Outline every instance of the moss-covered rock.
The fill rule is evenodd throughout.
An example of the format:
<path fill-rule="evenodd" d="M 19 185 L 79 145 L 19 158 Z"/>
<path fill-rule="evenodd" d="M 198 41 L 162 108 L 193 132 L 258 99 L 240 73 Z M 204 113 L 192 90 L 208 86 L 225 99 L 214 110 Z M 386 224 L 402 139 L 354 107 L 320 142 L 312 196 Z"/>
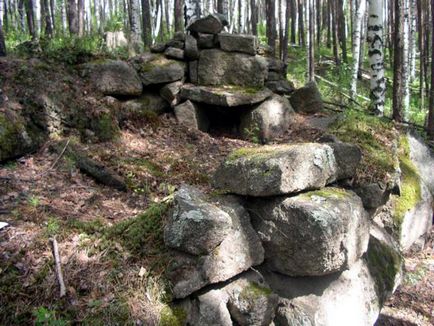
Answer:
<path fill-rule="evenodd" d="M 8 160 L 25 154 L 34 150 L 42 143 L 46 136 L 44 132 L 36 126 L 31 123 L 27 122 L 25 118 L 13 111 L 8 109 L 0 111 L 0 162 Z"/>

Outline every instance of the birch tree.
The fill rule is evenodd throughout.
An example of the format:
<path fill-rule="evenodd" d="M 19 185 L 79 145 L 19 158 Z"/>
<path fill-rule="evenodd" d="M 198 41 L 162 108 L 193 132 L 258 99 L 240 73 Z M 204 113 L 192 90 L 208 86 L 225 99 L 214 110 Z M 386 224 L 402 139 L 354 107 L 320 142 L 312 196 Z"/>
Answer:
<path fill-rule="evenodd" d="M 369 14 L 368 21 L 367 40 L 369 45 L 369 49 L 368 53 L 370 70 L 370 91 L 371 103 L 370 107 L 373 113 L 382 117 L 384 111 L 385 95 L 386 87 L 384 75 L 384 64 L 383 41 L 383 5 L 381 0 L 369 0 Z"/>
<path fill-rule="evenodd" d="M 434 140 L 434 33 L 431 33 L 431 47 L 432 45 L 431 60 L 432 64 L 431 65 L 431 79 L 430 100 L 428 118 L 428 134 L 432 140 L 433 138 Z M 431 30 L 434 31 L 434 0 L 431 0 Z"/>
<path fill-rule="evenodd" d="M 200 18 L 201 14 L 200 0 L 185 0 L 184 8 L 185 18 L 184 16 L 185 21 L 185 25 L 186 27 L 195 20 Z"/>
<path fill-rule="evenodd" d="M 314 74 L 314 31 L 315 30 L 314 25 L 315 25 L 314 20 L 315 15 L 314 12 L 314 0 L 307 0 L 306 5 L 306 10 L 307 10 L 306 14 L 308 30 L 308 34 L 306 39 L 307 41 L 307 72 L 308 70 L 307 79 L 308 82 L 313 81 L 315 77 Z"/>
<path fill-rule="evenodd" d="M 403 13 L 404 5 L 404 0 L 395 0 L 395 19 L 394 38 L 395 50 L 394 48 L 393 87 L 393 113 L 392 115 L 394 120 L 400 122 L 403 120 L 402 114 L 403 96 L 404 91 L 403 88 L 403 67 L 404 56 L 403 33 L 404 29 L 403 22 L 404 11 Z"/>
<path fill-rule="evenodd" d="M 2 8 L 1 10 L 2 4 L 2 0 L 0 0 L 0 57 L 5 56 L 6 56 L 6 49 L 5 40 L 3 32 L 3 21 L 2 16 L 3 18 L 2 12 Z"/>
<path fill-rule="evenodd" d="M 359 64 L 361 47 L 362 37 L 361 39 L 362 31 L 362 24 L 366 8 L 366 0 L 359 0 L 358 6 L 355 9 L 353 21 L 353 38 L 352 36 L 353 44 L 352 46 L 353 50 L 353 55 L 352 70 L 350 90 L 350 95 L 353 99 L 357 92 L 357 80 L 359 68 Z M 357 1 L 353 0 L 354 4 Z"/>
<path fill-rule="evenodd" d="M 409 91 L 410 63 L 410 48 L 409 50 L 410 40 L 409 7 L 409 0 L 404 0 L 403 3 L 402 13 L 403 15 L 403 33 L 402 37 L 403 45 L 402 75 L 403 83 L 403 115 L 405 120 L 407 120 L 409 113 L 410 95 Z"/>

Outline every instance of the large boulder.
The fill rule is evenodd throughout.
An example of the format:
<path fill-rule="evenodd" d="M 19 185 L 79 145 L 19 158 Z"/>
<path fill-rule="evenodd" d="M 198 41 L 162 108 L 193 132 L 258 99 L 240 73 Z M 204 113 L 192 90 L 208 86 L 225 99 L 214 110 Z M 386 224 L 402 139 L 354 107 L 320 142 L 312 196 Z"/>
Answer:
<path fill-rule="evenodd" d="M 371 274 L 367 264 L 364 260 L 359 260 L 349 270 L 321 277 L 292 278 L 281 274 L 261 270 L 262 274 L 269 285 L 281 298 L 279 302 L 274 321 L 275 325 L 286 326 L 302 325 L 307 326 L 346 326 L 350 325 L 361 326 L 372 326 L 377 319 L 380 311 L 380 303 L 376 292 L 375 279 Z"/>
<path fill-rule="evenodd" d="M 221 87 L 196 86 L 191 84 L 187 84 L 182 87 L 181 94 L 182 98 L 201 103 L 224 107 L 231 107 L 255 104 L 263 101 L 273 94 L 271 91 L 265 88 L 261 89 L 231 86 Z"/>
<path fill-rule="evenodd" d="M 211 34 L 199 33 L 197 37 L 197 43 L 199 48 L 202 49 L 207 49 L 216 48 L 218 44 L 218 39 L 217 35 Z"/>
<path fill-rule="evenodd" d="M 243 115 L 241 118 L 240 128 L 243 138 L 252 140 L 257 139 L 264 143 L 265 143 L 282 135 L 288 128 L 291 120 L 291 116 L 294 112 L 288 100 L 285 98 L 278 95 L 274 95 L 252 110 Z"/>
<path fill-rule="evenodd" d="M 184 50 L 179 48 L 173 47 L 168 47 L 165 51 L 164 53 L 167 58 L 172 59 L 179 60 L 183 60 L 184 58 Z"/>
<path fill-rule="evenodd" d="M 335 148 L 330 144 L 305 143 L 301 144 L 269 146 L 265 146 L 257 148 L 244 148 L 233 151 L 217 170 L 214 177 L 214 182 L 217 187 L 236 194 L 254 196 L 269 196 L 295 193 L 305 190 L 320 189 L 326 185 L 341 179 L 349 178 L 353 176 L 361 158 L 360 151 L 356 146 L 349 144 L 343 144 Z M 343 149 L 349 153 L 345 161 L 346 166 L 339 164 L 344 161 L 336 159 L 341 155 L 337 152 Z"/>
<path fill-rule="evenodd" d="M 273 81 L 267 81 L 265 82 L 265 86 L 273 92 L 277 94 L 283 95 L 287 95 L 292 93 L 294 91 L 294 87 L 292 83 L 285 79 L 279 79 L 281 80 Z"/>
<path fill-rule="evenodd" d="M 198 84 L 209 86 L 232 85 L 255 87 L 263 87 L 265 79 L 267 75 L 267 69 L 265 60 L 258 56 L 253 56 L 241 53 L 231 53 L 216 49 L 210 49 L 201 51 L 198 64 Z"/>
<path fill-rule="evenodd" d="M 172 253 L 173 261 L 167 273 L 173 285 L 173 293 L 176 298 L 183 298 L 207 285 L 225 281 L 256 265 L 261 264 L 264 258 L 264 252 L 260 240 L 250 224 L 250 218 L 247 212 L 240 204 L 238 199 L 230 196 L 209 198 L 192 187 L 183 186 L 175 196 L 175 205 L 174 212 L 171 216 L 164 231 L 164 237 L 166 245 L 173 249 Z"/>
<path fill-rule="evenodd" d="M 244 326 L 257 325 L 270 325 L 274 317 L 279 298 L 269 287 L 258 273 L 251 271 L 242 274 L 227 284 L 216 286 L 197 296 L 197 298 L 190 298 L 179 303 L 178 308 L 183 309 L 187 316 L 186 323 L 193 326 L 208 325 L 233 325 L 233 321 L 238 325 Z"/>
<path fill-rule="evenodd" d="M 308 82 L 305 86 L 295 90 L 292 94 L 290 100 L 293 107 L 295 111 L 303 113 L 317 113 L 323 109 L 323 103 L 321 95 L 315 82 Z"/>
<path fill-rule="evenodd" d="M 248 207 L 254 221 L 254 226 L 264 245 L 266 261 L 272 270 L 291 276 L 317 276 L 324 275 L 350 268 L 362 255 L 366 251 L 369 237 L 369 222 L 360 198 L 352 192 L 337 188 L 325 188 L 321 190 L 306 193 L 293 197 L 280 197 L 273 199 L 252 199 Z"/>
<path fill-rule="evenodd" d="M 223 24 L 219 16 L 217 15 L 211 14 L 203 18 L 198 19 L 192 22 L 187 28 L 188 31 L 198 33 L 219 34 L 223 29 Z"/>
<path fill-rule="evenodd" d="M 426 145 L 422 139 L 414 135 L 407 134 L 410 152 L 409 154 L 411 159 L 416 167 L 419 173 L 420 177 L 422 181 L 426 185 L 433 196 L 434 196 L 434 180 L 433 176 L 434 166 L 434 154 L 430 148 Z"/>
<path fill-rule="evenodd" d="M 198 45 L 196 38 L 191 35 L 187 35 L 185 41 L 185 45 L 184 54 L 186 59 L 191 60 L 197 60 L 199 56 L 199 52 Z"/>
<path fill-rule="evenodd" d="M 186 67 L 185 63 L 181 61 L 167 59 L 162 55 L 148 53 L 141 56 L 133 58 L 131 61 L 138 73 L 141 81 L 145 86 L 155 84 L 160 84 L 172 82 L 180 80 L 185 77 Z"/>
<path fill-rule="evenodd" d="M 225 51 L 230 52 L 237 52 L 244 53 L 252 55 L 256 55 L 257 45 L 257 40 L 256 36 L 252 35 L 245 35 L 225 33 L 220 33 L 218 37 L 220 44 L 220 48 Z"/>
<path fill-rule="evenodd" d="M 96 61 L 85 64 L 81 66 L 81 75 L 84 77 L 88 77 L 99 91 L 106 95 L 123 96 L 136 96 L 141 94 L 142 90 L 142 84 L 135 70 L 124 61 L 116 60 L 103 60 L 101 61 Z"/>
<path fill-rule="evenodd" d="M 208 118 L 204 112 L 202 108 L 201 108 L 195 103 L 188 100 L 174 107 L 174 111 L 177 121 L 181 124 L 189 128 L 200 130 L 205 132 L 208 131 L 210 123 Z"/>

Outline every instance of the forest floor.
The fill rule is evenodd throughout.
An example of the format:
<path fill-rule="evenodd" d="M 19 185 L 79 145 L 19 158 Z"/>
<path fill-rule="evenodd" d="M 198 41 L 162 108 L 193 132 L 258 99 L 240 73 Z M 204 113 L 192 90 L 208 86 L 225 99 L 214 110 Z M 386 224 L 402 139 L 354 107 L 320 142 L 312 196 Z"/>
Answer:
<path fill-rule="evenodd" d="M 179 126 L 173 115 L 168 113 L 141 126 L 126 126 L 115 141 L 83 145 L 88 154 L 122 176 L 128 184 L 128 192 L 123 192 L 98 184 L 83 174 L 65 157 L 49 150 L 52 139 L 36 152 L 0 166 L 0 222 L 7 222 L 9 226 L 0 230 L 0 325 L 56 322 L 59 326 L 72 322 L 93 325 L 122 324 L 157 325 L 171 298 L 164 277 L 169 258 L 162 242 L 162 229 L 169 210 L 166 200 L 182 183 L 195 185 L 207 192 L 212 192 L 212 174 L 231 151 L 241 147 L 259 145 L 234 138 L 224 130 L 216 130 L 211 135 Z M 378 325 L 434 325 L 434 253 L 432 240 L 424 251 L 406 257 L 406 277 L 392 299 L 388 301 Z M 324 113 L 311 116 L 296 115 L 286 133 L 277 143 L 316 141 L 322 134 L 333 118 L 334 114 Z M 64 298 L 60 298 L 49 239 L 54 237 L 58 240 L 67 294 Z M 71 79 L 66 82 L 80 92 L 79 80 Z M 18 88 L 19 84 L 11 79 L 4 89 Z M 52 88 L 58 82 L 57 77 L 48 75 L 44 78 L 53 80 Z"/>

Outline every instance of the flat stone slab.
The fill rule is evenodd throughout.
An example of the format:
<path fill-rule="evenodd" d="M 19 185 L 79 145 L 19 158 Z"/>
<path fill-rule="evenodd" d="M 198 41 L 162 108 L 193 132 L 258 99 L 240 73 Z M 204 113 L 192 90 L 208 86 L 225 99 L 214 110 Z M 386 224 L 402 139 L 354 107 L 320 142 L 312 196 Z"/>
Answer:
<path fill-rule="evenodd" d="M 236 194 L 260 197 L 296 193 L 301 191 L 319 189 L 338 180 L 352 177 L 361 159 L 361 151 L 354 145 L 343 143 L 331 143 L 327 144 L 311 143 L 269 146 L 264 146 L 256 148 L 242 148 L 232 152 L 217 170 L 214 177 L 214 183 L 216 187 Z"/>
<path fill-rule="evenodd" d="M 239 87 L 235 86 L 218 87 L 202 86 L 196 86 L 192 84 L 185 84 L 181 91 L 181 97 L 189 100 L 207 104 L 225 107 L 233 107 L 258 103 L 263 101 L 273 94 L 270 90 L 265 88 L 261 89 Z"/>
<path fill-rule="evenodd" d="M 232 52 L 237 52 L 246 53 L 252 55 L 256 55 L 257 45 L 257 38 L 253 35 L 244 35 L 236 34 L 222 33 L 218 36 L 219 40 L 221 49 L 225 51 Z"/>
<path fill-rule="evenodd" d="M 253 87 L 263 87 L 267 73 L 267 62 L 263 57 L 250 55 L 243 53 L 227 52 L 217 49 L 201 50 L 198 65 L 198 85 L 211 86 L 234 85 Z"/>
<path fill-rule="evenodd" d="M 272 270 L 291 276 L 321 276 L 348 269 L 366 252 L 369 238 L 369 223 L 367 214 L 363 207 L 361 199 L 353 192 L 337 188 L 327 187 L 320 190 L 301 194 L 294 197 L 278 197 L 274 199 L 263 199 L 253 198 L 249 201 L 248 208 L 251 213 L 255 227 L 264 245 L 266 261 Z"/>

